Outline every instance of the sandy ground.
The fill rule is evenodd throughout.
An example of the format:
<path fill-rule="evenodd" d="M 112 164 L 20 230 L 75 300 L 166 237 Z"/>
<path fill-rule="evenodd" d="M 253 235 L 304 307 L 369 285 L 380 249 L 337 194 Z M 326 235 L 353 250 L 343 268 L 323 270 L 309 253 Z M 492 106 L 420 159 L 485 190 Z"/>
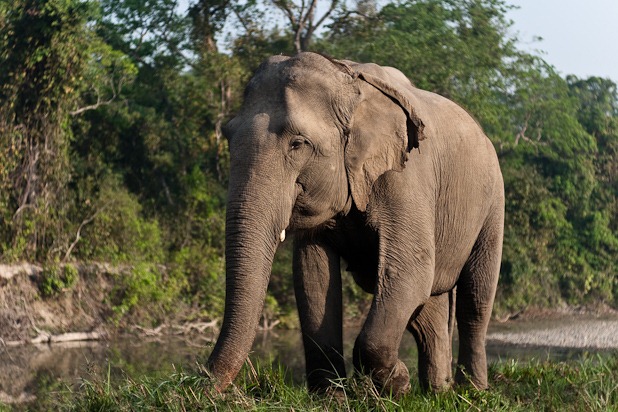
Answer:
<path fill-rule="evenodd" d="M 599 316 L 567 316 L 554 319 L 516 321 L 508 322 L 503 325 L 497 324 L 490 328 L 487 338 L 488 343 L 498 343 L 532 346 L 589 349 L 618 349 L 618 314 Z"/>

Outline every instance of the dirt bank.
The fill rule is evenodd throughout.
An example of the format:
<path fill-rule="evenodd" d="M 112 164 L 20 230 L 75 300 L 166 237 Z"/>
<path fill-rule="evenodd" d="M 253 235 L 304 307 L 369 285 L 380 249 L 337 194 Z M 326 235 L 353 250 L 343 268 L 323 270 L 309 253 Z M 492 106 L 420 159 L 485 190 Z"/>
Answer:
<path fill-rule="evenodd" d="M 30 340 L 44 333 L 51 334 L 61 334 L 71 332 L 89 332 L 105 328 L 111 313 L 108 299 L 113 287 L 112 276 L 119 274 L 103 264 L 74 265 L 79 273 L 78 279 L 70 289 L 60 291 L 52 297 L 46 298 L 41 295 L 40 285 L 43 268 L 33 264 L 21 264 L 17 265 L 0 265 L 0 342 L 13 342 L 21 340 Z"/>

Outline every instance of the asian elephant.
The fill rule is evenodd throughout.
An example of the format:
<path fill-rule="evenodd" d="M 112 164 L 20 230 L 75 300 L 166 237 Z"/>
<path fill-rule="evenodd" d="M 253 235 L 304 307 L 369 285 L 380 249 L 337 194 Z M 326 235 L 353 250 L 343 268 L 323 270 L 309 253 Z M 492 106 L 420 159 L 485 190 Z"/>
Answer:
<path fill-rule="evenodd" d="M 221 331 L 207 365 L 219 389 L 225 388 L 236 376 L 250 351 L 264 302 L 274 254 L 286 232 L 294 232 L 293 275 L 305 353 L 309 390 L 327 390 L 333 379 L 345 376 L 342 337 L 342 294 L 340 262 L 345 260 L 358 285 L 375 296 L 354 348 L 352 361 L 357 371 L 370 374 L 379 388 L 399 396 L 410 388 L 408 369 L 398 358 L 399 345 L 406 329 L 413 333 L 419 347 L 419 377 L 424 388 L 442 389 L 452 381 L 451 336 L 454 312 L 459 330 L 459 355 L 455 382 L 470 382 L 479 389 L 487 386 L 485 338 L 497 285 L 502 247 L 504 208 L 503 180 L 495 150 L 477 123 L 465 110 L 443 97 L 414 87 L 402 73 L 391 67 L 334 60 L 318 54 L 300 53 L 293 57 L 273 56 L 262 64 L 246 87 L 242 109 L 223 129 L 229 141 L 231 161 L 226 221 L 226 291 L 225 312 Z"/>

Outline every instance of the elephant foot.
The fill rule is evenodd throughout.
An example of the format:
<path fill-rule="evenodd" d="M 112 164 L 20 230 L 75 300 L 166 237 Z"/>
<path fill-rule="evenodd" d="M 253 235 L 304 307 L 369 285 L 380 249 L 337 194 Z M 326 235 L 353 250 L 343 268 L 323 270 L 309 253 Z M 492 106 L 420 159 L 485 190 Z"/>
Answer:
<path fill-rule="evenodd" d="M 311 369 L 307 373 L 307 383 L 309 391 L 316 394 L 329 396 L 336 393 L 343 391 L 344 383 L 346 377 L 345 366 L 341 357 L 332 361 L 330 365 L 316 364 L 311 364 Z"/>
<path fill-rule="evenodd" d="M 383 369 L 378 372 L 374 372 L 373 379 L 382 394 L 386 395 L 390 394 L 395 398 L 399 398 L 409 392 L 410 392 L 410 374 L 405 364 L 397 358 L 397 363 L 390 369 Z"/>
<path fill-rule="evenodd" d="M 324 395 L 328 401 L 333 402 L 341 406 L 343 406 L 347 400 L 346 396 L 345 391 L 342 387 L 332 387 L 332 386 L 325 391 L 321 394 Z"/>
<path fill-rule="evenodd" d="M 344 387 L 343 380 L 340 378 L 333 380 L 325 379 L 318 381 L 309 382 L 308 385 L 309 392 L 319 395 L 325 395 L 328 397 L 333 397 L 337 398 L 344 391 Z"/>
<path fill-rule="evenodd" d="M 398 398 L 404 395 L 410 391 L 410 378 L 408 370 L 404 363 L 400 360 L 398 360 L 392 368 L 383 368 L 374 370 L 370 372 L 373 381 L 381 394 L 386 395 L 391 394 L 394 398 Z"/>
<path fill-rule="evenodd" d="M 385 345 L 376 345 L 371 343 L 362 332 L 357 339 L 355 345 L 353 352 L 353 361 L 356 371 L 370 376 L 374 384 L 381 394 L 386 395 L 391 395 L 396 398 L 401 396 L 410 391 L 410 378 L 408 370 L 404 363 L 398 359 L 396 350 Z"/>
<path fill-rule="evenodd" d="M 429 391 L 433 393 L 438 393 L 445 392 L 453 388 L 453 383 L 452 379 L 448 379 L 450 380 L 445 380 L 437 382 L 430 382 L 426 387 L 422 385 L 421 385 L 425 391 Z"/>
<path fill-rule="evenodd" d="M 475 375 L 469 374 L 466 369 L 462 366 L 458 365 L 455 378 L 455 384 L 460 387 L 472 387 L 477 390 L 486 390 L 488 387 L 487 373 L 483 370 Z"/>
<path fill-rule="evenodd" d="M 421 355 L 419 355 L 419 382 L 422 390 L 426 392 L 438 393 L 446 391 L 452 388 L 454 381 L 453 383 L 452 373 L 450 367 L 450 360 L 448 363 L 428 364 L 430 362 L 425 362 L 425 359 L 421 359 Z"/>

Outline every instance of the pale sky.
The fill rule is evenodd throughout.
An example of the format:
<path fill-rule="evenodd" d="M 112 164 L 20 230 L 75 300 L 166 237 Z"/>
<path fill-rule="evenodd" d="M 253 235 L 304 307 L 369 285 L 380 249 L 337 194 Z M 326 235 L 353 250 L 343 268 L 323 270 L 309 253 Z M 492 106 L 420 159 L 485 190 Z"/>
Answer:
<path fill-rule="evenodd" d="M 512 11 L 506 16 L 514 21 L 513 29 L 519 33 L 520 48 L 528 51 L 535 49 L 544 51 L 543 58 L 555 67 L 562 76 L 574 74 L 580 77 L 596 76 L 607 77 L 618 83 L 618 0 L 507 0 L 508 3 L 521 7 L 517 10 Z M 532 42 L 534 35 L 544 38 L 541 42 Z"/>
<path fill-rule="evenodd" d="M 539 50 L 544 52 L 541 57 L 554 66 L 560 75 L 574 74 L 584 78 L 590 76 L 608 77 L 618 84 L 618 0 L 506 0 L 506 3 L 521 7 L 508 13 L 507 17 L 515 22 L 512 28 L 517 33 L 520 40 L 519 47 L 527 51 Z M 185 9 L 191 0 L 180 0 L 180 7 Z M 533 41 L 536 36 L 544 38 L 539 42 Z M 382 5 L 386 0 L 378 0 Z"/>

